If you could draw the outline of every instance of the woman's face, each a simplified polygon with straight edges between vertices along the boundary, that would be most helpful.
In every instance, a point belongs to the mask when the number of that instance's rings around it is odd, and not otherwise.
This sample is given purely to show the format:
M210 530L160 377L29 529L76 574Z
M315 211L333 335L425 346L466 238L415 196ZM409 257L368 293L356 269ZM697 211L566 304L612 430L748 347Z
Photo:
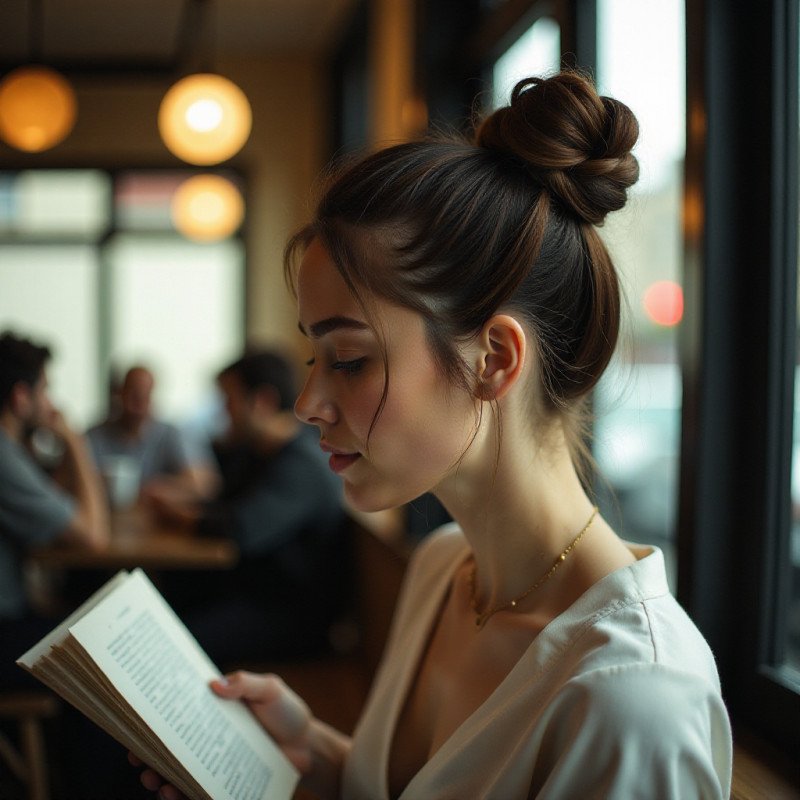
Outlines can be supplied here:
M422 317L415 312L373 297L370 304L381 331L388 361L389 389L385 404L370 434L370 428L381 401L385 380L383 351L377 334L318 239L314 239L306 252L296 277L300 326L311 342L314 362L294 410L302 421L319 426L323 451L330 452L330 467L343 477L346 496L353 507L367 512L393 507L410 501L452 479L458 459L469 445L476 425L476 400L457 388L449 389L428 346Z

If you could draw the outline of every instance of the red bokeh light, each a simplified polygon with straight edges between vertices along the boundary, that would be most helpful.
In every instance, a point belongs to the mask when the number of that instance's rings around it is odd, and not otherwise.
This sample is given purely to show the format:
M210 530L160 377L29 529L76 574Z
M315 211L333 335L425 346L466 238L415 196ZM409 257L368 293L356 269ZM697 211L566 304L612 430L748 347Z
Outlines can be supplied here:
M682 287L674 281L659 281L649 286L644 295L644 307L647 314L656 324L664 326L673 326L679 323L683 316L684 304Z

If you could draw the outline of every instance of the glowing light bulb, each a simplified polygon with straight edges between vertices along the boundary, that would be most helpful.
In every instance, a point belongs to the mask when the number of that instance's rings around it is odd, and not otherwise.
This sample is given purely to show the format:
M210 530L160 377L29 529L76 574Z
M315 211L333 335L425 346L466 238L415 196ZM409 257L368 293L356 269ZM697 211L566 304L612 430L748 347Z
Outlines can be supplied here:
M208 242L225 238L235 232L241 224L244 214L244 201L239 191L229 180L217 175L198 175L183 182L174 193L171 204L171 216L176 229L188 238L198 241Z
M47 67L34 66L19 68L9 73L0 83L0 137L13 147L26 152L39 152L53 147L65 139L74 126L77 113L75 94L69 82L57 72Z
M213 130L219 126L223 118L223 110L219 103L212 99L203 99L192 103L186 111L186 121L188 126L195 131L200 132L205 132Z
M159 132L167 148L180 159L192 164L205 165L217 164L230 158L240 150L249 136L252 124L252 114L249 102L239 87L220 75L207 73L191 75L182 79L173 85L164 96L159 109L158 118Z

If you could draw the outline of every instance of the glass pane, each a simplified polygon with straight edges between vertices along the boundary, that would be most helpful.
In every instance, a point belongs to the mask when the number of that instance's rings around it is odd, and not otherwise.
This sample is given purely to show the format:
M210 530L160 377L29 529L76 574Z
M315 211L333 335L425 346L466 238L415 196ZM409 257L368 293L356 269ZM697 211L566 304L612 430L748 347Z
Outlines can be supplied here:
M98 307L96 286L98 270L95 248L87 245L57 246L31 245L0 245L0 330L12 329L19 335L31 338L49 346L53 356L48 369L51 396L70 424L82 429L96 419L101 407L99 384L97 346Z
M493 73L493 108L507 103L511 92L516 82L525 77L546 75L559 71L560 61L560 30L556 21L548 17L541 17L495 62Z
M110 220L110 179L105 173L95 170L53 170L45 171L31 170L18 173L11 188L0 188L0 197L5 190L7 196L3 202L8 217L7 230L26 237L46 238L51 237L67 238L95 239L109 228Z
M786 636L782 666L800 673L800 346L796 353L794 393L793 436L791 490L791 529L789 563L791 572L790 579L790 602L786 612L785 626ZM798 320L800 320L800 295L798 301ZM800 342L800 324L798 330L798 342ZM798 275L798 284L800 288L800 269Z
M779 651L783 652L782 667L793 672L795 682L800 678L800 263L798 269L797 322L798 326L795 353L793 427L791 490L791 523L789 560L782 558L780 564L789 564L789 606L782 610L786 615L779 626L779 630L785 630L785 641L779 644Z
M124 173L118 176L115 182L114 199L117 228L121 230L152 231L174 231L171 213L171 201L176 190L185 180L198 173L184 169L183 171L139 171ZM228 172L220 173L243 193L243 185L239 176Z
M107 256L111 272L110 328L111 360L114 367L124 370L135 363L145 364L155 372L157 387L154 398L160 414L178 424L194 423L208 414L210 406L216 404L214 378L219 369L238 355L243 347L244 246L239 240L232 239L213 244L194 244L178 237L166 237L119 234L110 241Z
M624 211L611 216L601 232L619 270L626 300L623 336L613 364L596 391L595 404L597 415L595 455L600 471L597 489L602 511L626 539L658 545L664 550L670 579L674 590L676 574L674 551L680 429L681 382L677 351L677 329L682 313L682 173L685 148L685 40L683 0L643 3L632 0L598 0L598 82L601 92L618 98L631 108L640 122L640 139L635 151L640 164L640 178Z
M13 228L13 224L15 217L15 200L14 189L15 173L0 173L0 233L4 234L10 232Z
M153 173L133 172L121 174L115 182L115 194L114 198L117 227L123 230L173 230L170 215L170 202L175 190L186 177L186 172L159 172Z

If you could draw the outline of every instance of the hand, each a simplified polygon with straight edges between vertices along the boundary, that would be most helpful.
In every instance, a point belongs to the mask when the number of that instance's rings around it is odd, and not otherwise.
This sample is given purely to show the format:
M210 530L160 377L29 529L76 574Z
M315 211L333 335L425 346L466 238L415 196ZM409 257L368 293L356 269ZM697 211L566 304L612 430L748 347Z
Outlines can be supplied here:
M195 497L184 488L165 480L153 480L144 485L140 492L140 500L147 505L160 517L168 521L191 527L201 518L201 511Z
M51 407L40 414L37 424L41 427L51 431L62 439L67 440L74 435L74 431L69 427L62 413L55 408Z
M166 784L161 776L153 770L149 768L145 768L140 777L142 785L147 789L153 791L157 791L161 800L186 800L185 796L175 787L169 784ZM145 766L143 762L133 753L129 751L128 756L128 762L137 767Z
M303 774L308 773L312 765L312 756L310 740L311 724L314 718L306 703L277 676L272 674L259 675L243 671L237 671L211 683L212 690L221 697L244 700L252 710L256 717L293 765Z

